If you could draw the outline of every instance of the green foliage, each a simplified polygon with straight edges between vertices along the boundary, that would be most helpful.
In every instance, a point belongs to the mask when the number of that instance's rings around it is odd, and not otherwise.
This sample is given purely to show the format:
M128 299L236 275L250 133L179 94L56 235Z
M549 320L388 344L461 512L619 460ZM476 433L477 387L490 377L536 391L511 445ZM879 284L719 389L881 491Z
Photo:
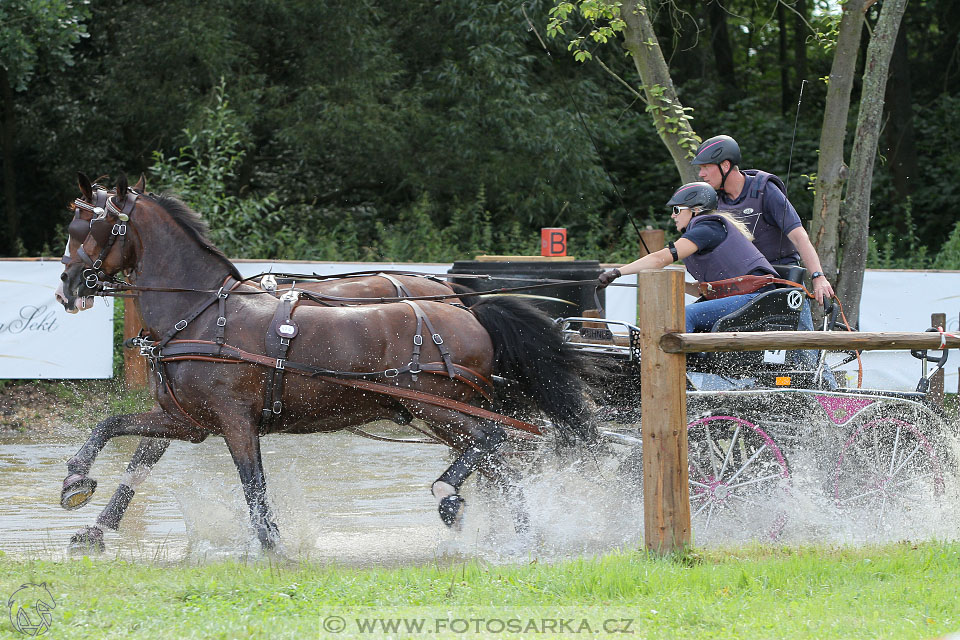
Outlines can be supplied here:
M901 235L889 232L884 236L878 237L877 233L868 239L868 245L867 268L900 269L920 269L929 268L933 261L927 246L923 245L916 233L917 228L912 215L912 199L908 199L905 204L903 214L906 233Z
M74 64L73 45L90 35L83 21L89 18L88 0L4 0L0 5L0 66L5 72L9 85L18 92L26 91L36 74L62 65L68 67Z
M947 240L942 246L933 263L932 268L948 270L960 270L960 220L954 226Z
M153 176L162 188L173 190L208 221L215 244L229 255L257 258L271 257L279 253L285 237L293 231L283 226L281 218L282 212L277 209L278 198L273 192L262 195L245 194L241 196L229 192L229 184L234 181L246 154L242 133L225 95L225 88L222 81L215 91L213 105L204 110L204 118L198 131L184 130L186 142L174 156L166 156L160 151L154 152Z

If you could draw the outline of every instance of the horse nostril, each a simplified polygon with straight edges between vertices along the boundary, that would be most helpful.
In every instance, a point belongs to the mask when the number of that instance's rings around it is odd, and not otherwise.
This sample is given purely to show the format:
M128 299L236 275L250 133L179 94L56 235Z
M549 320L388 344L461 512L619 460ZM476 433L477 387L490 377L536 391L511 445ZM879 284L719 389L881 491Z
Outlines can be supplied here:
M61 281L66 282L68 277L67 276L66 272L63 272L60 277Z

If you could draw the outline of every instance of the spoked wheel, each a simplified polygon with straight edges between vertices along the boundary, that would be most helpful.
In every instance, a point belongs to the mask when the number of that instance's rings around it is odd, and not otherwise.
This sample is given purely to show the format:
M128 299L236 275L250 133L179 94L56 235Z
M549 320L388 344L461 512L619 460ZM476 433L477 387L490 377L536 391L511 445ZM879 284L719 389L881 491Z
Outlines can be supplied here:
M715 415L696 420L688 425L688 454L691 518L693 526L709 534L725 530L738 534L761 525L771 538L778 537L786 521L782 499L790 476L786 461L780 449L770 436L755 424L737 417Z
M844 444L837 463L834 478L834 494L838 507L847 510L860 509L869 511L871 521L878 530L895 512L901 515L943 494L945 487L940 458L932 444L914 423L894 417L880 417L860 425Z

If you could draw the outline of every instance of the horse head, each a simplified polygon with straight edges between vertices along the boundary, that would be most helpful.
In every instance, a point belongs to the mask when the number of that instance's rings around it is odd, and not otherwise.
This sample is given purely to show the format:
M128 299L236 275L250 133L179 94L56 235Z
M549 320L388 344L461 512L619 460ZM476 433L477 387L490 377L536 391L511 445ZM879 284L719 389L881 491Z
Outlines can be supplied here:
M81 171L78 175L78 184L81 194L70 207L75 216L68 227L68 237L63 258L64 268L55 298L71 313L90 307L94 296L102 290L104 282L129 267L130 248L126 242L127 222L146 181L143 175L133 189L129 187L125 176L121 176L115 189L110 190L92 181Z

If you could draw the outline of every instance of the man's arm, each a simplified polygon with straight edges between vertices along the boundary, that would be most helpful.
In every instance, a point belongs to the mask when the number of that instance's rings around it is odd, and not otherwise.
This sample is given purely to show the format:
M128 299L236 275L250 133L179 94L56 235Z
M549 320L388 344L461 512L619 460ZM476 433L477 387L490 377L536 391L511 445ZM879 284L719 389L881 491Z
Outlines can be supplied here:
M822 267L817 253L811 242L805 229L801 226L790 231L787 236L796 247L800 255L803 264L811 274L819 272L822 274ZM824 298L829 299L835 296L834 290L825 275L821 275L813 279L814 294L818 303L824 305Z

